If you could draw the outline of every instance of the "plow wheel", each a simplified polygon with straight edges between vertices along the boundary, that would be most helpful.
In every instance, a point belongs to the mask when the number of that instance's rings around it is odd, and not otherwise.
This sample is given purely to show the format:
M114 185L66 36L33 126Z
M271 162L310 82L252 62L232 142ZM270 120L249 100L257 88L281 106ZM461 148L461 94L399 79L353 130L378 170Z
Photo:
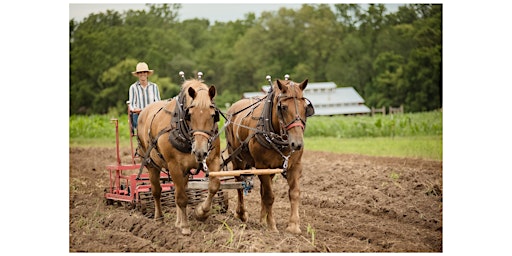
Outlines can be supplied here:
M154 216L155 207L154 206L154 200L151 191L139 193L139 200L136 204L136 208L145 216L150 218ZM228 195L226 191L219 190L213 200L212 205L212 209L214 213L216 212L225 213L227 212L229 204L228 205L229 200ZM208 194L208 190L194 189L187 189L188 202L188 206L193 208L204 201ZM161 203L163 212L168 212L173 211L176 206L173 186L170 191L163 191L161 195Z

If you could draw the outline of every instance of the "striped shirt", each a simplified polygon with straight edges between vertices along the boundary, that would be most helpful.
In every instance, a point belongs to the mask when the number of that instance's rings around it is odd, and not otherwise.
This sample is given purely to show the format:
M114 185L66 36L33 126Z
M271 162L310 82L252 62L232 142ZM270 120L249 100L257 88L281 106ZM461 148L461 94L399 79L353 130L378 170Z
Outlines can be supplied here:
M141 86L139 80L130 86L129 92L130 110L134 110L136 108L144 109L148 105L154 102L161 100L158 86L154 83L148 81L148 84L145 89Z

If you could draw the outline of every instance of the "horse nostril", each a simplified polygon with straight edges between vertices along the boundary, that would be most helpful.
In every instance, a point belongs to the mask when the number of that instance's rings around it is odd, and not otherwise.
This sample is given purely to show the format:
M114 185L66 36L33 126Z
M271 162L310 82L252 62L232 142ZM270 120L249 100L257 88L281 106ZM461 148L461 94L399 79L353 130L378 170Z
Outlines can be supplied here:
M300 150L302 147L302 143L291 142L291 146L290 144L291 148L293 148L295 150Z
M197 151L193 151L193 153L197 160L201 161L202 160L206 158L207 154L208 153L200 150Z

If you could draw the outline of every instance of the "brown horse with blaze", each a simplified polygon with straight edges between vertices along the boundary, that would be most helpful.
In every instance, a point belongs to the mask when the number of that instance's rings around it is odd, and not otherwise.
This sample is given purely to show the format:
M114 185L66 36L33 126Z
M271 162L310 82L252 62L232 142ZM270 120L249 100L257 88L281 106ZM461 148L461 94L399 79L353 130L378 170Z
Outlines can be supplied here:
M314 114L314 109L311 103L303 96L303 92L307 85L308 79L298 83L288 80L277 80L272 84L271 89L266 96L255 99L243 99L233 104L228 110L227 114L231 122L226 128L226 135L228 151L232 155L240 146L242 149L239 156L232 159L233 169L248 169L253 168L260 169L283 168L289 187L290 215L287 228L288 232L301 234L299 213L300 195L300 178L302 174L302 165L301 160L304 148L304 132L306 124L306 118ZM260 221L265 222L270 230L278 232L272 209L274 198L272 187L273 174L271 175L259 175L261 199ZM237 217L246 222L248 217L244 204L243 190L238 190L238 202L236 210Z
M180 95L172 100L156 102L146 107L141 113L138 120L138 135L139 143L138 154L145 157L145 165L149 172L155 207L155 219L159 220L163 218L160 199L161 195L160 174L162 169L168 170L175 187L175 199L177 211L176 227L180 229L182 234L187 235L191 233L187 213L187 205L188 201L186 190L190 169L201 169L207 172L216 172L220 170L220 140L218 136L218 110L215 106L213 101L216 91L214 86L209 87L197 79L184 81ZM219 189L221 183L217 177L209 177L208 195L204 202L195 208L195 217L200 220L205 220L209 215L213 198ZM171 136L176 133L180 133L180 136Z

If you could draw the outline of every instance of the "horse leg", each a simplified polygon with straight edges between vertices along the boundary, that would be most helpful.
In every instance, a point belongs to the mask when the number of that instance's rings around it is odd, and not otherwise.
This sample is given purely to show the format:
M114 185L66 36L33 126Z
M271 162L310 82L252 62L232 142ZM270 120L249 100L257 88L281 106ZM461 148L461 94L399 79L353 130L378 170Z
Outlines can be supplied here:
M248 219L248 214L245 208L244 203L244 194L243 189L237 189L238 200L237 204L236 213L236 217L240 219L242 222L246 222ZM242 181L242 178L236 177L235 177L237 181Z
M180 228L182 235L189 235L191 232L190 227L188 221L187 211L188 197L186 193L186 184L188 176L184 177L182 172L176 171L172 177L175 189L175 200L176 204L177 216L175 227Z
M274 195L272 189L271 179L270 175L259 175L260 183L261 205L261 209L260 222L264 222L266 219L267 226L270 230L274 232L278 232L272 211L272 208L274 200Z
M149 176L151 184L151 189L154 200L155 212L154 216L155 220L162 220L163 216L161 208L161 190L162 190L160 182L160 170L156 168L152 167L146 167L148 168Z
M213 199L220 187L220 181L218 177L210 177L210 179L208 187L209 193L207 197L204 202L197 206L195 210L195 216L197 220L201 221L205 221L209 216L210 211L212 204Z
M300 162L287 172L287 179L289 187L290 214L288 225L286 231L296 234L300 234L301 230L299 226L300 224L299 214L300 194L300 178L302 170L302 166Z

